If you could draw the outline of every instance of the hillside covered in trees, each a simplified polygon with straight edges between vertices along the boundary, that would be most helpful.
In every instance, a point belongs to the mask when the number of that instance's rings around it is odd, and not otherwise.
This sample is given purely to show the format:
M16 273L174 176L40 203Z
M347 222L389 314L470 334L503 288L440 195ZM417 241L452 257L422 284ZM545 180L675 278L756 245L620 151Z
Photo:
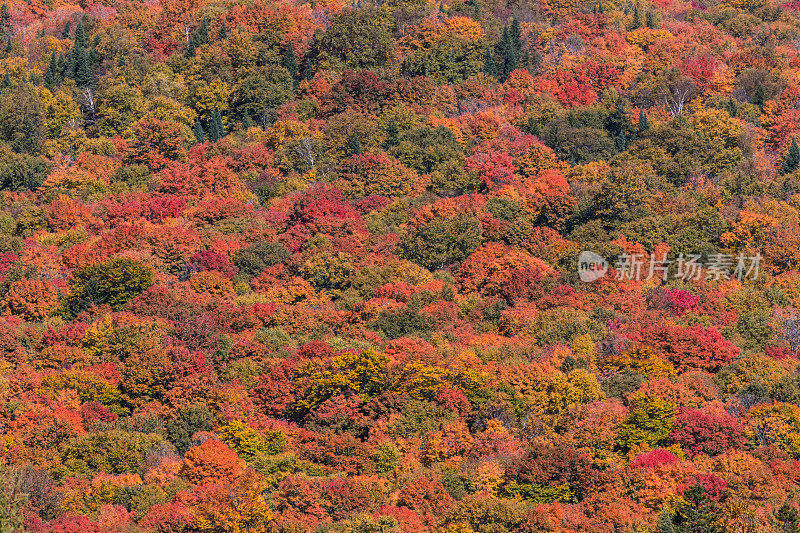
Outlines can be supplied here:
M442 0L388 0L377 2L234 0L27 0L3 4L0 10L0 531L43 533L798 533L800 522L800 147L800 2L765 0Z

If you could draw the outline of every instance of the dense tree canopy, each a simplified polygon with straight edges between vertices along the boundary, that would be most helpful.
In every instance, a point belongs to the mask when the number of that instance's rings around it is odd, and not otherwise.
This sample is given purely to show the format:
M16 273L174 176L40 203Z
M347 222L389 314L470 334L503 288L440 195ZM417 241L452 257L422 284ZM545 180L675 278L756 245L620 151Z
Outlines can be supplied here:
M555 0L518 2L392 0L376 3L278 0L31 1L0 5L0 532L69 533L307 532L312 533L787 533L800 531L800 110L800 3L764 0L626 2Z

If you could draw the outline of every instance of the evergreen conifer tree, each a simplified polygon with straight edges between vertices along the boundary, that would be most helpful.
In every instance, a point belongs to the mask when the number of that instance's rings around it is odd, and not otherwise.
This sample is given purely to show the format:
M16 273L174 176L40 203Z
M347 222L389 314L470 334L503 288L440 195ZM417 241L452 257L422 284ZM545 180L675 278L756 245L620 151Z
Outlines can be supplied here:
M64 55L65 59L64 77L75 79L76 63L76 56L73 50Z
M514 43L514 38L510 29L507 25L503 31L501 39L498 43L496 49L496 54L499 60L499 67L496 78L503 83L510 73L517 68L518 62L518 58Z
M658 533L676 533L675 525L673 523L673 516L668 510L664 510L661 514L657 525L658 529L657 530Z
M76 84L80 87L85 87L91 84L92 80L92 74L89 56L89 54L87 50L81 48L74 50L75 58L75 78Z
M792 142L786 156L784 160L783 169L783 173L788 173L792 172L797 169L800 164L800 148L797 143L796 138L792 137Z
M636 29L641 28L642 24L641 19L641 15L640 10L638 4L637 4L634 9L632 25L631 29Z
M63 80L67 73L68 63L65 54L59 54L58 60L57 71L59 78L59 80Z
M290 41L283 49L283 53L281 61L282 65L289 73L291 75L293 80L296 80L298 76L298 66L295 52L294 47Z
M193 130L193 132L196 138L198 143L203 144L207 139L200 120L198 119L195 123Z
M51 55L50 61L44 75L44 81L46 86L51 89L57 85L61 81L60 76L58 59L56 54L54 51Z
M203 17L196 31L192 34L186 47L185 56L189 58L193 57L198 47L209 43L208 26L207 20Z
M89 58L90 66L94 67L99 65L100 61L100 55L97 50L100 43L100 36L96 34L94 40L93 44L89 52Z
M624 151L627 147L627 138L624 130L620 130L618 135L614 139L616 151L620 152Z
M356 133L352 133L348 136L346 149L347 149L348 156L359 155L363 153L360 139Z
M715 524L718 519L715 506L709 499L702 485L696 485L684 492L684 501L678 504L674 514L670 518L672 529L659 527L662 532L689 533L715 533L719 531Z
M74 38L74 42L75 48L79 48L84 49L88 47L88 36L82 23L83 22L79 22L76 28Z
M399 143L399 130L397 125L394 119L391 119L386 127L386 139L384 145L386 147L397 146Z
M13 34L13 29L11 21L11 16L9 8L7 4L3 3L0 7L0 35L2 39L9 43Z
M211 141L217 141L223 138L225 135L224 123L223 125L221 114L218 108L216 108L214 114L209 130L209 137Z
M196 32L196 37L197 45L208 44L209 42L208 23L206 18L204 17L201 21L199 26Z
M194 57L197 47L195 37L193 34L190 38L185 50L185 57L190 58Z
M752 103L762 108L766 101L766 91L763 84L759 83L756 88L753 95L752 99Z
M510 27L510 33L511 41L516 55L518 58L523 48L521 28L519 21L516 17L513 17Z
M640 134L646 131L650 128L648 116L646 111L643 107L640 110L638 125L638 130Z
M497 78L496 66L491 50L487 45L487 47L484 56L484 66L483 70L486 75Z
M773 513L779 527L775 530L787 533L796 533L800 532L800 516L798 516L798 512L788 504L784 503L778 510Z

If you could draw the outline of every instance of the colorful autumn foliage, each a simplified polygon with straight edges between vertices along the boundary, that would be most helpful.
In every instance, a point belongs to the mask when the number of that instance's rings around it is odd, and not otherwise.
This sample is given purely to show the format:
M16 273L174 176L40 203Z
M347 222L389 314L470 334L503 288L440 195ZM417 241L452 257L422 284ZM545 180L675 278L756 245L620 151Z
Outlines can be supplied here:
M800 521L800 338L798 334L800 234L800 111L800 9L797 2L513 2L298 3L286 0L31 2L0 5L0 531L67 532L565 533L796 532ZM594 251L610 263L603 279L583 282L577 267L581 251ZM758 256L760 269L735 275L738 261ZM731 268L686 270L691 258ZM640 260L637 280L620 256ZM665 257L666 267L647 275Z

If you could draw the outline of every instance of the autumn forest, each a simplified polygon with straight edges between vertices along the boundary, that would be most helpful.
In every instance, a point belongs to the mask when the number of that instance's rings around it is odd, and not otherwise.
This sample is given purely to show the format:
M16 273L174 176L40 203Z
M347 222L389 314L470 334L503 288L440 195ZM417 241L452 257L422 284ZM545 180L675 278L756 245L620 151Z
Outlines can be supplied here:
M0 8L0 533L800 533L800 0L358 0L7 0Z

